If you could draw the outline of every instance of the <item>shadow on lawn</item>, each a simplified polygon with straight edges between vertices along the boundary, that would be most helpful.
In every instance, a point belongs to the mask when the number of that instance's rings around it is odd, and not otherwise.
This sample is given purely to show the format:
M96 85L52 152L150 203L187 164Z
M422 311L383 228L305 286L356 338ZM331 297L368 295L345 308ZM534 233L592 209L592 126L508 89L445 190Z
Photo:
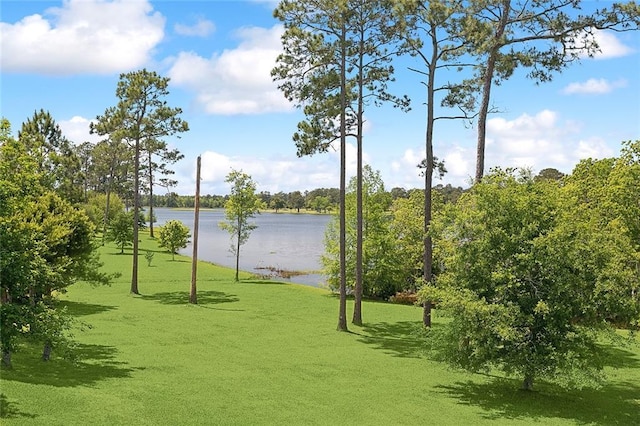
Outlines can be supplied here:
M419 358L424 356L424 341L420 333L422 323L410 321L402 321L395 323L389 323L385 322L372 324L365 324L361 329L369 335L360 335L359 340L376 348L384 351L398 357Z
M161 292L148 295L141 295L140 297L144 300L156 301L163 304L172 305L189 304L189 293L184 291L176 291L174 292ZM227 303L238 302L240 299L235 295L227 294L223 292L209 290L205 291L197 291L197 299L198 305L213 305Z
M487 383L465 382L458 382L452 385L436 386L438 390L457 400L462 404L477 406L486 411L484 417L491 420L516 419L529 420L533 422L548 421L559 418L573 421L580 424L615 425L628 425L637 424L640 417L640 386L629 383L608 385L598 390L591 389L570 391L546 384L538 385L541 390L531 392L518 390L521 385L520 380L498 378Z
M60 307L66 307L69 314L76 316L83 316L97 314L105 312L116 309L116 307L114 306L96 304L77 302L66 300L58 302Z
M29 357L14 357L13 369L3 369L2 380L59 387L91 386L102 380L114 378L125 378L130 377L132 372L139 369L129 368L126 363L116 360L117 349L111 346L79 344L73 353L79 358L73 361L56 358L48 362L42 362L37 355Z
M0 418L30 418L32 419L36 417L35 415L22 412L16 408L15 408L13 403L9 402L6 396L2 393L0 396Z

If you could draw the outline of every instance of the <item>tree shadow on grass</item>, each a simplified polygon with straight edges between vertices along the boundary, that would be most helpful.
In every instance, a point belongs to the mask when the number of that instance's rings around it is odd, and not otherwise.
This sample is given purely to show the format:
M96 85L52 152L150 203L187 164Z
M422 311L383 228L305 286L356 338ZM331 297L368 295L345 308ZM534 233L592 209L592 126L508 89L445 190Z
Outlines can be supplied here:
M161 292L148 295L143 295L139 296L144 300L154 301L168 305L177 305L189 303L189 293L185 291L177 291L173 292ZM228 294L217 291L208 290L206 291L197 291L197 299L198 305L213 305L237 302L240 300L236 295Z
M22 412L16 408L15 408L13 403L9 401L3 392L0 396L0 418L10 419L11 418L28 418L32 419L38 417L32 414Z
M480 407L485 412L484 417L491 420L527 420L532 422L551 421L559 418L582 424L611 425L627 425L638 424L640 417L640 385L628 383L618 383L609 385L597 390L593 389L571 391L547 384L537 386L540 390L531 392L520 390L521 380L498 378L487 383L467 382L457 382L452 385L435 386L437 390L457 400L462 404Z
M114 306L96 304L77 302L66 300L58 302L60 307L66 307L68 313L74 316L83 316L97 314L105 312L116 309L116 307Z
M92 386L99 381L114 378L124 378L131 377L131 373L141 369L128 367L126 363L117 360L117 349L111 346L80 344L75 348L74 353L78 358L74 361L56 358L46 362L41 361L37 353L32 353L14 357L13 369L3 369L2 380L58 387Z
M425 355L424 348L424 340L420 332L422 328L420 322L406 321L401 321L394 323L389 323L385 322L370 324L366 324L361 328L367 335L361 334L359 340L364 343L371 345L376 349L381 350L394 356L409 358L420 358Z

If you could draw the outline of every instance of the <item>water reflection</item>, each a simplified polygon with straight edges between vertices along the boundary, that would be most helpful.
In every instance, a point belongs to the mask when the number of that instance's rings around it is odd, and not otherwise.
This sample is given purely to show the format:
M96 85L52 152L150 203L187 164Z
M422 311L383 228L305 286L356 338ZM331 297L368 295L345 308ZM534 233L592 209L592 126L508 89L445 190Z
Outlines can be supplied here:
M317 273L320 269L320 257L324 251L324 231L332 216L322 215L279 213L262 213L251 220L259 226L252 232L248 242L241 247L240 260L240 269L258 274L270 274L269 268L294 271L305 271L309 273L292 277L289 281L317 286L324 283L324 277ZM235 257L229 250L231 242L228 232L220 229L218 223L224 220L224 209L200 210L198 258L228 267L235 268ZM170 219L180 220L193 231L194 214L193 210L179 210L164 208L153 208L157 219L156 226L160 226ZM179 252L188 256L192 255L192 247L190 243L187 248Z

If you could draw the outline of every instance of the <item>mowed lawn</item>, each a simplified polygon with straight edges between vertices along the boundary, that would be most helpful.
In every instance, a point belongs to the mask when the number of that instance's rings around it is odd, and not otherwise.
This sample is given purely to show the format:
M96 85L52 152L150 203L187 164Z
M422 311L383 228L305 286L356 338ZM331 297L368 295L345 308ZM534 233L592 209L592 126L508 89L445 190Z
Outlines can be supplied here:
M192 261L182 256L173 261L145 235L141 248L155 251L151 267L147 266L143 249L140 258L139 296L129 295L131 253L120 255L115 247L107 246L101 251L106 270L123 272L112 286L95 288L78 283L63 297L65 306L89 327L75 332L80 358L76 363L55 357L47 364L39 360L40 347L24 348L13 355L14 370L2 370L1 393L2 425L25 424L68 425L155 425L276 424L379 425L424 424L450 425L501 424L572 424L627 425L640 424L640 349L636 346L609 349L609 383L600 390L565 391L540 382L535 392L519 391L520 381L455 371L425 357L419 335L421 312L420 308L365 301L363 309L365 327L350 326L351 333L336 332L338 300L327 291L304 286L257 280L245 274L240 283L233 282L233 271L205 263L199 263L198 306L187 304Z

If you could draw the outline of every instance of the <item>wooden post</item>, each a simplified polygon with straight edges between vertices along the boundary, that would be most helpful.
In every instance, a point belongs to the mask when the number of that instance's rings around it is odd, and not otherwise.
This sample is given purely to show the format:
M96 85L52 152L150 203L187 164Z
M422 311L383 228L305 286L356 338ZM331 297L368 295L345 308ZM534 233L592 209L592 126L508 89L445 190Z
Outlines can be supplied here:
M194 203L195 216L194 220L193 239L192 271L191 284L189 302L192 304L197 304L197 292L196 288L197 276L197 264L198 260L197 256L198 242L199 210L200 184L201 156L197 156L196 184L195 205Z

